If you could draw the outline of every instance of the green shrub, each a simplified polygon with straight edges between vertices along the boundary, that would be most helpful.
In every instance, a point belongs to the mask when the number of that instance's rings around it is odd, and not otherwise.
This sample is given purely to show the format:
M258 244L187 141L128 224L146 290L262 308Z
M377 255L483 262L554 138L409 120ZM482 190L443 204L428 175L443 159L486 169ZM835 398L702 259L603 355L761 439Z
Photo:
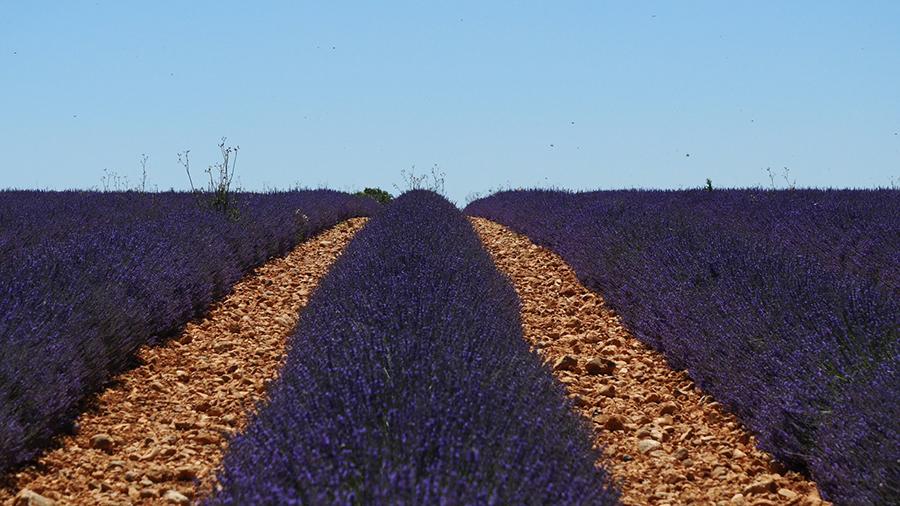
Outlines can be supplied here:
M379 188L372 188L366 187L365 189L356 193L356 195L364 196L369 197L373 199L382 204L387 204L393 200L393 196L386 191Z

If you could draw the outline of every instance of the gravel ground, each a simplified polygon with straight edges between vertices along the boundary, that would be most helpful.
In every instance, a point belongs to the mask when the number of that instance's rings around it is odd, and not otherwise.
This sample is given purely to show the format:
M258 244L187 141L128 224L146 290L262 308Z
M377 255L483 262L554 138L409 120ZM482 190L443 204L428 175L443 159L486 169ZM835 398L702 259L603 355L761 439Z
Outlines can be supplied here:
M215 305L203 319L188 324L182 334L159 347L145 347L138 352L141 365L118 376L96 399L91 409L79 418L77 435L63 437L58 448L47 453L38 463L10 477L11 484L0 490L0 505L82 504L86 505L187 504L211 488L215 470L224 453L228 436L242 428L257 402L263 399L267 383L275 377L285 356L287 340L296 324L299 313L322 275L365 221L360 217L342 223L295 248L289 255L267 263L239 282L229 296Z
M603 299L580 284L571 268L557 255L498 224L475 217L471 220L499 268L511 277L522 303L522 317L526 339L552 367L557 378L565 384L576 408L592 427L596 444L605 450L600 464L609 471L622 490L622 502L628 505L702 504L747 505L785 504L810 506L823 505L814 483L794 472L785 472L769 455L755 448L754 438L735 418L697 388L685 373L671 370L662 356L632 336L613 311L605 307Z

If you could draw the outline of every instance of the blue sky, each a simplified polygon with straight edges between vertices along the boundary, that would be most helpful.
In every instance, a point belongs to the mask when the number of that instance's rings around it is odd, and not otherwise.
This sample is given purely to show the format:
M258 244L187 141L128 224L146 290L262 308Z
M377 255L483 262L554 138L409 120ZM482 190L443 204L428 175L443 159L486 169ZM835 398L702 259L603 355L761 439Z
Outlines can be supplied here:
M236 170L241 184L249 190L298 184L346 189L403 186L400 171L414 166L423 173L436 164L446 173L447 194L461 204L469 194L503 186L560 186L575 189L638 187L676 188L702 185L708 176L716 186L769 185L766 166L780 172L786 165L799 186L872 187L900 180L900 1L732 1L610 2L606 1L460 2L76 2L4 2L0 23L0 187L59 188L100 186L105 168L137 182L141 153L151 156L149 183L164 189L188 186L175 153L190 148L195 175L216 160L216 144L222 135L241 147Z

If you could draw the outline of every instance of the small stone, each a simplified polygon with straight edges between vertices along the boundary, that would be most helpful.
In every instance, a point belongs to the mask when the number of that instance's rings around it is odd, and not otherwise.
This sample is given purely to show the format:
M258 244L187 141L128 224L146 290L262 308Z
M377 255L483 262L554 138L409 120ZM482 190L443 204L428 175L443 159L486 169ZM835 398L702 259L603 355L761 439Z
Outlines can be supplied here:
M679 448L674 452L673 457L679 461L683 461L687 459L689 455L687 449L683 448Z
M189 382L190 378L190 376L186 371L182 370L176 370L175 373L177 380L184 383Z
M593 331L589 331L583 336L583 341L588 344L592 344L601 341L602 337L598 332Z
M738 459L747 457L747 454L739 449L734 449L732 452L732 458Z
M164 494L163 499L170 503L184 505L189 504L190 500L186 496L175 490L169 490Z
M743 491L744 495L760 494L768 492L774 492L776 489L775 481L769 476L764 476L763 478L747 486Z
M798 495L798 494L789 489L783 488L779 488L777 492L778 495L788 500L792 500L799 496Z
M566 371L570 371L574 370L577 366L577 360L573 356L569 355L565 355L558 359L553 365L553 370L556 371L564 370Z
M109 435L104 433L100 433L93 436L90 441L91 448L97 449L103 451L107 453L111 453L113 449L114 444L112 439Z
M622 416L618 415L601 415L597 420L600 425L605 429L611 431L624 430L624 420Z
M153 447L155 448L152 448L146 453L138 457L139 460L149 460L155 458L159 453L159 448L157 447Z
M603 374L604 375L611 375L615 367L615 363L613 361L603 358L594 358L586 363L585 370L588 374L595 375Z
M158 494L156 490L149 488L145 488L140 490L139 494L140 498L153 498L158 497Z
M219 442L219 438L213 433L202 432L193 437L193 440L201 444L215 444Z
M188 466L183 466L176 469L175 474L175 479L179 481L190 481L196 478L198 473L196 469L192 467Z
M644 402L649 403L653 403L658 402L662 399L661 398L658 393L652 392L644 398Z
M196 424L192 421L184 420L176 421L174 423L175 428L179 430L188 430L196 428Z
M119 460L113 460L111 461L110 461L108 466L109 468L120 467L125 467L126 463L125 461Z
M678 411L678 406L673 402L667 402L662 405L660 409L660 415L671 415Z
M135 501L139 500L141 496L140 497L140 493L137 488L133 487L129 487L127 493L129 498Z
M638 442L638 449L642 455L660 448L661 444L655 440L649 439L645 439Z
M140 474L134 471L127 471L124 476L125 479L132 482L140 479Z
M599 389L599 394L606 397L615 397L615 392L616 394L615 387L612 385L605 385Z
M167 469L159 467L161 468L153 468L147 471L147 477L155 483L159 483L167 481L171 479L172 475Z
M29 489L25 488L20 491L15 497L13 504L15 506L53 506L57 503L51 499L37 493Z
M737 493L739 494L736 494L730 499L730 503L736 505L743 505L747 503L743 494Z

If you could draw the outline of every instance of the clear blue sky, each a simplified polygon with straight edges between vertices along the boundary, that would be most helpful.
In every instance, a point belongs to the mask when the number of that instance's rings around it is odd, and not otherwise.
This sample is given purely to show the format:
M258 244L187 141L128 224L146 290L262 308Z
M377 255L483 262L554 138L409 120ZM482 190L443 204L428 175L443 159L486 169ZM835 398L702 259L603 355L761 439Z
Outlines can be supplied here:
M100 186L104 168L138 180L140 154L151 155L150 183L164 189L188 186L175 154L190 148L196 173L215 160L217 140L224 135L241 147L237 168L240 183L249 190L300 184L344 189L401 184L400 170L414 165L422 172L437 163L446 174L447 194L462 204L469 193L504 185L554 185L570 188L693 187L710 177L717 186L769 185L765 169L788 167L799 186L888 186L900 174L900 1L686 1L648 2L616 1L291 2L167 1L139 2L4 1L0 14L0 187L57 188Z

